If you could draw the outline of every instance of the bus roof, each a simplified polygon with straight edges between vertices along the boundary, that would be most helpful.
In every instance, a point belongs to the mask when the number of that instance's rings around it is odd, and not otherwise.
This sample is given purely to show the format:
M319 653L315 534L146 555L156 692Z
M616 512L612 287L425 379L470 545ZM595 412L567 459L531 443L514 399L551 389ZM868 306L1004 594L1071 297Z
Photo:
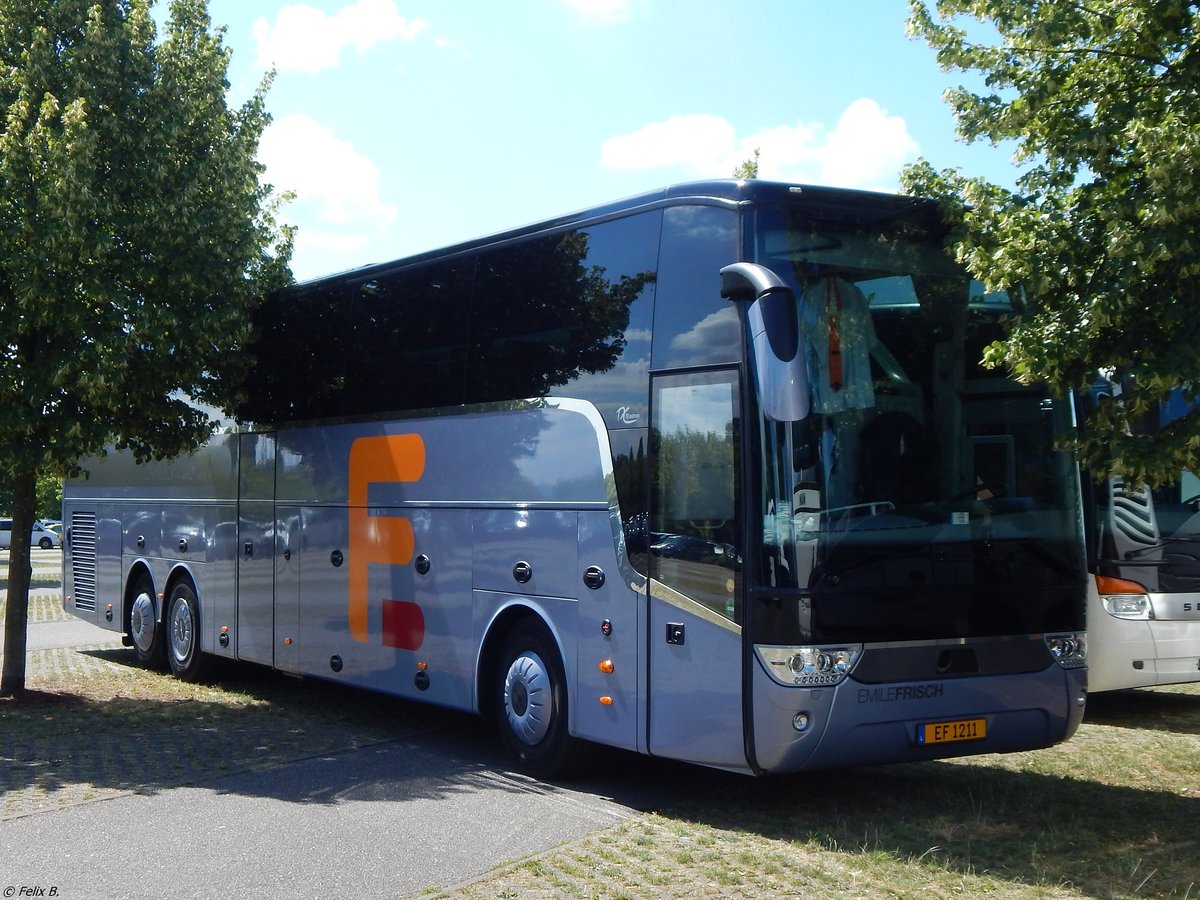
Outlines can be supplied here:
M750 179L727 179L679 183L548 219L405 257L366 265L297 283L292 289L304 290L342 280L356 281L377 276L398 268L472 252L484 247L500 245L534 235L597 222L633 211L680 205L721 205L802 203L817 215L825 208L839 210L843 215L849 210L884 218L923 207L931 210L936 207L931 201L903 195L824 186L806 185Z

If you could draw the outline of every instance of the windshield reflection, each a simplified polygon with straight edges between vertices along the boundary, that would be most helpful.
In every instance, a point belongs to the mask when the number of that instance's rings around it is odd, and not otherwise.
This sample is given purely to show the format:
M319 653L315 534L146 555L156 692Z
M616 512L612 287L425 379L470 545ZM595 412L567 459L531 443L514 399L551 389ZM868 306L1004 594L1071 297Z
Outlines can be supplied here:
M801 604L800 627L806 634L835 632L851 610L877 624L881 640L1025 631L1029 616L998 594L1017 586L1045 586L1080 580L1082 569L1076 478L1070 458L1053 450L1055 433L1070 426L1069 408L980 365L984 346L1003 337L999 316L1013 308L1007 293L987 293L951 262L936 231L917 220L898 219L883 229L806 221L783 210L760 213L756 235L758 260L793 285L808 362L814 415L802 423L780 423L759 418L764 549L757 578L762 585L811 592L811 599ZM1029 596L1035 619L1060 602L1060 598Z

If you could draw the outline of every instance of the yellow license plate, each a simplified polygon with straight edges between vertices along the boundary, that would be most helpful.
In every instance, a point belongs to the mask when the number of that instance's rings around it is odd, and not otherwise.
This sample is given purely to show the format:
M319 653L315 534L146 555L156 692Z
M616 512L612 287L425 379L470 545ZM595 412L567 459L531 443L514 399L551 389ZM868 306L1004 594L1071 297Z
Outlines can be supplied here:
M978 740L986 738L986 718L971 719L921 724L918 730L918 744L936 744L954 742Z

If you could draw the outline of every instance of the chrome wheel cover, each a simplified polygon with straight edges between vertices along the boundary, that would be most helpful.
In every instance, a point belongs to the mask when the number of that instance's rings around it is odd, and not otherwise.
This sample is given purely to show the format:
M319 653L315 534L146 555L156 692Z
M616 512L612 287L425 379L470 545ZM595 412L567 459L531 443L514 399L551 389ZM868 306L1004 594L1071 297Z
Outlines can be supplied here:
M148 593L142 592L136 596L131 606L130 617L130 636L137 648L144 653L148 653L152 649L155 635L155 614L154 601Z
M186 600L181 600L173 605L169 627L169 643L172 655L178 663L185 663L191 655L193 643L195 637L190 605Z
M551 684L546 665L535 652L525 651L512 662L505 677L503 702L504 714L511 732L526 746L535 746L548 734L553 712L552 705Z

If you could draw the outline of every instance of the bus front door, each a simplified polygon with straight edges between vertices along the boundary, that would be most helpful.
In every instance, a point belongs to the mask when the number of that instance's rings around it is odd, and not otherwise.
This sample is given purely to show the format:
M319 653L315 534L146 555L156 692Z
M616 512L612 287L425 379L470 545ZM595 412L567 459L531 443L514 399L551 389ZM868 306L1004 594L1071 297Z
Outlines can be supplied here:
M742 582L738 498L739 383L736 369L658 376L653 380L653 481L651 527L649 535L649 752L726 768L747 769L743 736L742 679L742 642L739 611Z

